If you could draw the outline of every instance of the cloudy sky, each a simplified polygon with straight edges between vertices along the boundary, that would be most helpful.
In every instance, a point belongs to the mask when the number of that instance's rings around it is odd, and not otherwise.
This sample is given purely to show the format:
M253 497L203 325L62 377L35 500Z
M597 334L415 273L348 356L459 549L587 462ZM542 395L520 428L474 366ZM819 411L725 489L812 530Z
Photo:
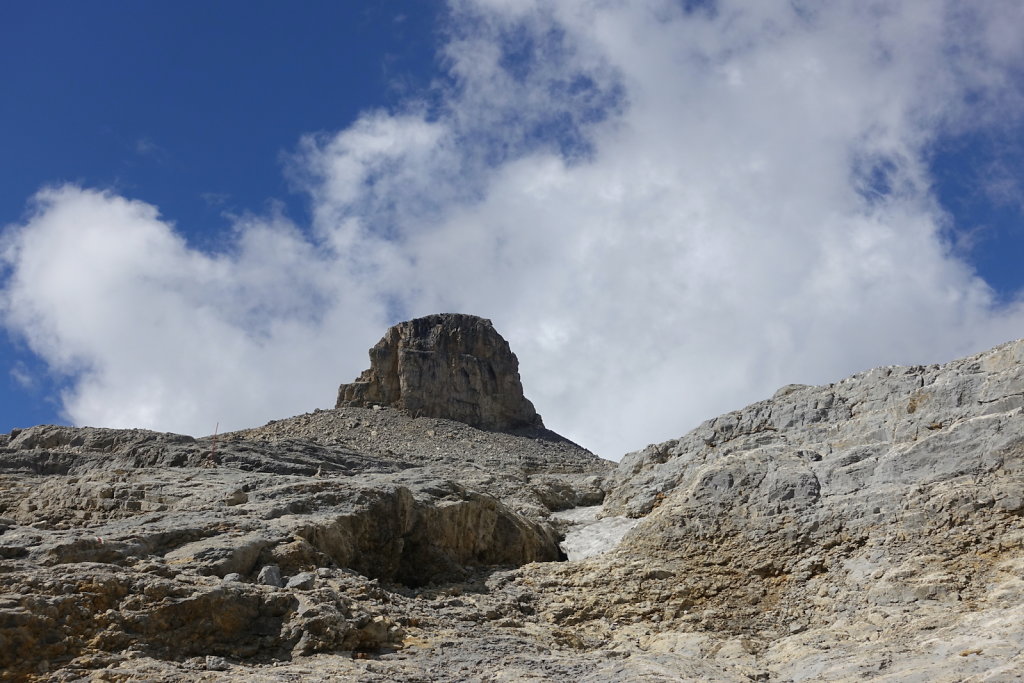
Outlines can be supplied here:
M876 365L942 362L1024 335L1024 3L1020 0L627 1L455 0L448 2L55 2L9 2L1 11L0 202L4 381L0 430L42 422L151 428L200 435L333 406L337 384L353 379L368 363L367 350L393 322L434 312L459 311L489 317L519 356L525 389L550 427L609 458L683 433L707 418L765 397L785 383L825 383Z

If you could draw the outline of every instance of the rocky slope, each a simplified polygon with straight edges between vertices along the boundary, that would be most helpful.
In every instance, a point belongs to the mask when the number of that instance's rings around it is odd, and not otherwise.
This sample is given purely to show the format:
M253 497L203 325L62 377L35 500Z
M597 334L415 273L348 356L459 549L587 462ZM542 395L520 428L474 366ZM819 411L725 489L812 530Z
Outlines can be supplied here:
M209 656L279 660L326 650L370 651L402 645L407 619L376 608L380 597L361 602L383 582L399 590L459 583L481 571L561 558L556 529L545 521L551 510L600 501L602 476L610 466L570 442L485 433L458 423L432 418L412 419L395 411L351 408L302 416L246 432L201 439L141 431L39 426L0 438L0 557L4 558L0 604L0 667L17 677L59 661L86 662L127 651L163 659Z
M0 675L6 680L576 680L585 681L770 680L1018 680L1024 665L1024 340L942 366L878 369L823 387L785 386L773 398L707 422L681 438L628 455L617 468L534 423L504 432L379 404L347 405L205 440L143 431L36 427L0 437ZM465 315L404 328L412 347L450 333L436 325L478 329ZM444 362L478 367L489 352L475 347ZM558 543L582 557L626 532L616 548L567 563ZM445 404L452 384L443 380L434 402ZM603 526L573 525L603 515ZM499 387L513 383L507 363Z
M544 588L542 610L559 615L561 596L574 596L569 615L577 636L594 643L634 638L639 652L630 661L649 660L695 677L751 677L772 680L1020 680L1024 665L1024 340L946 365L879 368L824 387L786 386L769 399L711 420L685 436L626 456L609 481L604 513L644 517L614 553L568 566L543 566L529 575ZM729 672L694 669L696 661L729 666Z

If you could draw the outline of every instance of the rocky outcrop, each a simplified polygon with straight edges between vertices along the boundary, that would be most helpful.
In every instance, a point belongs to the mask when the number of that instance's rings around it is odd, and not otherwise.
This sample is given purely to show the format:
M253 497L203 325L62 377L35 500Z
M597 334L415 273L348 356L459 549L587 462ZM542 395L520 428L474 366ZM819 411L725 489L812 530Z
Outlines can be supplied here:
M428 622L410 602L417 592L455 585L521 564L564 560L551 511L600 502L610 464L546 429L522 395L515 357L487 321L467 316L437 316L396 327L373 353L376 369L392 355L401 371L372 386L386 393L392 378L400 383L400 406L345 407L273 422L263 427L204 439L146 431L38 426L0 437L0 679L21 679L30 675L65 677L76 670L124 666L129 673L114 678L195 678L197 671L227 671L243 660L278 661L320 653L383 652L404 647L409 629ZM432 409L456 415L460 420L418 416ZM469 421L491 429L520 429L520 435L476 429Z
M362 680L787 681L832 680L945 681L1018 680L1024 660L1024 340L946 365L880 368L824 387L786 386L775 397L708 421L687 435L628 455L615 469L574 444L539 430L510 434L376 404L311 413L210 440L138 431L37 427L0 436L0 680ZM563 548L577 561L560 562L559 537L568 530Z
M405 411L414 417L427 416L459 421L481 429L503 431L544 427L541 419L524 395L518 371L518 360L507 343L494 329L489 320L462 314L437 314L404 322L392 327L370 351L371 366L353 383L340 385L336 407L369 407L373 405L391 406Z
M779 680L1010 680L1002 677L1024 669L1024 583L1019 572L1024 565L1024 340L946 365L878 368L823 387L787 385L769 399L708 421L685 436L626 456L609 480L603 515L641 518L614 552L569 566L549 566L523 573L548 588L536 609L556 620L570 620L579 639L594 645L630 635L641 651L689 667L694 656L731 664L726 671L704 670L703 677ZM575 596L568 611L561 596Z
M833 506L840 499L847 503L844 514L850 520L871 519L879 505L892 513L894 495L901 495L910 487L961 481L965 477L985 477L1006 469L1018 475L1017 461L1024 436L1018 424L1024 401L1024 342L1017 341L947 365L878 368L826 386L789 385L779 390L774 397L710 420L682 438L656 445L624 457L611 483L606 511L635 517L648 514L671 491L687 490L710 509L733 506L737 490L750 494L745 516L764 520L792 511ZM994 493L998 502L1004 494Z
M39 426L0 437L0 674L15 679L57 666L86 667L123 660L122 651L158 661L188 658L201 668L254 657L282 659L321 652L376 651L402 647L409 621L401 610L381 609L382 601L398 601L397 593L429 586L457 585L478 574L528 563L562 560L556 529L545 520L552 509L602 500L600 485L609 465L571 443L487 432L437 418L412 418L398 411L351 408L340 411L322 411L242 432L201 439L145 431ZM407 454L395 453L398 440Z

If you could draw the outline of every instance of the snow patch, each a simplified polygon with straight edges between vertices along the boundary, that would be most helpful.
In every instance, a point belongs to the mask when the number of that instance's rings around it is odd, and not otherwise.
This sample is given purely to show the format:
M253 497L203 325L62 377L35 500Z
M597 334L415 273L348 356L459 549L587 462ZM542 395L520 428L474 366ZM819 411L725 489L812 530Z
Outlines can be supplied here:
M572 524L560 546L566 554L569 561L579 560L606 552L612 549L618 544L628 531L638 524L640 520L616 516L599 518L602 505L581 507L553 513L552 517Z

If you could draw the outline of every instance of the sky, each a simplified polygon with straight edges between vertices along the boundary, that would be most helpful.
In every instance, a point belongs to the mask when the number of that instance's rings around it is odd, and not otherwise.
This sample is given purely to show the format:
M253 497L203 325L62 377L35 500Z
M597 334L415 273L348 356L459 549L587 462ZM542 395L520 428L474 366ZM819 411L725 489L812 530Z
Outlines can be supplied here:
M705 419L767 397L787 383L822 384L880 365L942 363L1024 335L1024 13L1024 0L949 1L937 0L717 0L488 0L335 2L175 1L42 2L7 2L0 10L0 363L0 431L40 423L146 428L203 435L333 406L337 388L368 366L367 351L394 322L436 312L465 312L490 318L518 356L524 388L549 427L610 459L684 433Z

